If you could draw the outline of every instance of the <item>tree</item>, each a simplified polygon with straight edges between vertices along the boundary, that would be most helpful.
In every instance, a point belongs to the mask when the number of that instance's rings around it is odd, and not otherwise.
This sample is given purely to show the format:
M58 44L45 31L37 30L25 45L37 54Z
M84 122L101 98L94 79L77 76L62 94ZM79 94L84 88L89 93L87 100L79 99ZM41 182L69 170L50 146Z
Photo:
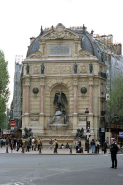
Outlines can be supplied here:
M3 52L0 49L0 128L3 128L6 122L6 105L8 101L9 97L9 89L8 87L9 81L8 68L7 70L8 63L9 62L5 61L5 57Z
M117 114L120 122L123 118L123 76L119 75L121 76L119 76L116 78L115 79L113 82L113 89L110 93L109 96L110 94L110 98L111 99L107 100L107 104L109 109L110 117L111 115L111 119L114 123L115 119L114 116Z

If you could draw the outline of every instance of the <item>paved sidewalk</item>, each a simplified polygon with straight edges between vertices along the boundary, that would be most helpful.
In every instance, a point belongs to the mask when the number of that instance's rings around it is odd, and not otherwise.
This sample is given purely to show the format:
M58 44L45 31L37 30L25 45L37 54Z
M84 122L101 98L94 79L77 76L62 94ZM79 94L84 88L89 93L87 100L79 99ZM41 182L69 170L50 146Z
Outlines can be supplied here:
M16 153L20 154L23 154L23 155L27 154L39 154L39 151L34 151L30 150L29 152L24 152L24 154L21 152L22 151L21 147L18 152L16 150L12 150L12 152L9 146L8 148L8 153L11 154L18 154ZM50 150L52 149L47 148L43 148L41 151L41 154L48 155L58 155L56 154L53 153L54 149ZM99 155L97 154L92 154L92 151L91 148L88 154L87 151L83 151L83 153L76 153L76 152L75 148L72 148L72 154L75 155ZM68 154L72 155L70 153L70 149L59 149L57 150L58 154L63 155L70 155ZM0 147L0 154L6 153L6 146L1 147L3 148ZM101 148L99 154L104 154L104 152L102 152ZM108 148L107 153L108 154L110 153L109 150Z

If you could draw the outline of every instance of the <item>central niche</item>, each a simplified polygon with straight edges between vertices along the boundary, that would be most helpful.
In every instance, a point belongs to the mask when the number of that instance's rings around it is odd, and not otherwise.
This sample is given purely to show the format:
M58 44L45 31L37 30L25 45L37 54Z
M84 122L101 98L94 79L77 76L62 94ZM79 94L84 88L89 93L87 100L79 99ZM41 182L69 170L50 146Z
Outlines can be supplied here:
M56 124L60 124L67 123L68 121L68 116L67 116L69 113L69 102L70 104L69 99L70 99L69 97L69 93L68 88L63 85L59 85L55 86L51 91L50 96L50 110L51 120L51 124L55 123ZM60 121L63 120L58 118L60 117L64 119L66 120L64 121Z

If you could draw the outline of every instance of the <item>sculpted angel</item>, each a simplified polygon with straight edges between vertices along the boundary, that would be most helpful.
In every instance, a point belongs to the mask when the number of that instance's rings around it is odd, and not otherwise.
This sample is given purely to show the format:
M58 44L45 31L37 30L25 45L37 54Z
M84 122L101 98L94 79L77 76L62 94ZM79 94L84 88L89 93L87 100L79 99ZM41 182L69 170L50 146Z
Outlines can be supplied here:
M61 90L61 92L57 91L56 92L54 98L54 102L53 103L55 106L56 110L64 111L65 107L63 103L63 102L68 103L66 96Z

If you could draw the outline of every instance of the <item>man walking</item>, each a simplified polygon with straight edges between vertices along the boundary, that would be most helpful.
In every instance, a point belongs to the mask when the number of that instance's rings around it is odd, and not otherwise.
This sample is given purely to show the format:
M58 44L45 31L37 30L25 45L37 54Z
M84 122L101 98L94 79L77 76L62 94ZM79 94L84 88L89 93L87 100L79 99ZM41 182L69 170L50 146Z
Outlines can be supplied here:
M117 155L118 147L116 143L115 144L115 140L113 137L111 140L110 153L111 151L111 153L112 167L110 168L114 168L117 169L117 158L116 153ZM115 162L115 166L114 164Z

